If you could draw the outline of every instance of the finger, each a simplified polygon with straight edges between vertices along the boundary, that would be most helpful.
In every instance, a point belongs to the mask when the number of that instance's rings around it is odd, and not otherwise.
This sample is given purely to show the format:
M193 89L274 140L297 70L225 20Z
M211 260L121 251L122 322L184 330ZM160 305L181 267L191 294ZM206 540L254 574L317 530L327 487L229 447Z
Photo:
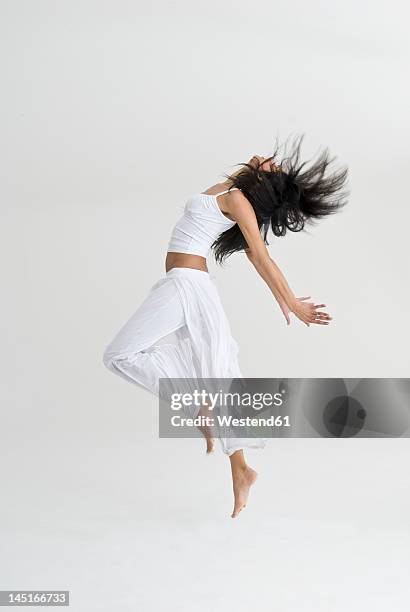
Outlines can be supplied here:
M326 307L326 304L318 304L313 306L316 308L317 310L317 308L321 308Z
M308 320L313 323L318 321L329 322L330 322L331 318L330 316L326 315L322 315L315 313L314 314L308 317Z
M318 317L331 318L330 314L326 312L321 312L314 308L313 308L309 310L309 317L313 317L314 318Z
M309 305L310 308L312 312L317 313L315 312L319 313L321 308L323 308L323 305L315 305L311 306Z
M332 318L330 314L325 312L319 312L315 311L314 314L315 317L319 317Z
M306 296L308 297L302 297L296 298L300 301L303 301L309 299L311 299L311 296Z

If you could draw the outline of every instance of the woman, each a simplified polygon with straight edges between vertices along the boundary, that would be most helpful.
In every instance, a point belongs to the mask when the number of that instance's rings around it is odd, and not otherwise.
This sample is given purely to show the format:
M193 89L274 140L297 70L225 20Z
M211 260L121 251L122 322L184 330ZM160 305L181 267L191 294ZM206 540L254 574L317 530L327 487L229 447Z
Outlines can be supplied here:
M269 226L275 236L284 236L287 230L299 232L306 225L335 212L345 205L347 192L342 191L347 175L347 167L327 174L328 165L333 161L325 150L309 167L299 161L302 136L294 142L291 153L278 162L278 146L270 158L255 156L234 174L224 176L228 179L192 196L186 203L184 213L173 230L165 261L166 275L153 286L146 299L105 350L104 363L108 368L126 379L160 396L159 379L229 378L242 377L237 358L238 346L234 340L215 285L208 272L207 257L212 248L217 262L221 263L234 252L244 251L252 265L271 290L288 324L292 313L305 324L329 325L332 316L322 310L326 305L311 302L309 297L295 297L279 267L270 257L266 247ZM233 519L245 507L251 485L255 482L257 475L245 462L244 447L264 447L265 440L228 438L221 438L222 449L230 458L234 497ZM208 453L213 450L213 439L209 430L203 429Z

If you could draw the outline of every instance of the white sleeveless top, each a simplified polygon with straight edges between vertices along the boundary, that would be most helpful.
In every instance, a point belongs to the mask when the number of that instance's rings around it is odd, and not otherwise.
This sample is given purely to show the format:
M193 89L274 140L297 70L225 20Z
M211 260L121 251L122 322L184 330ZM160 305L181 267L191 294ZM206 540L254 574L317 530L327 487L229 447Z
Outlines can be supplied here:
M199 193L192 196L186 202L183 214L174 227L168 246L167 251L198 255L206 258L213 243L219 235L236 224L236 222L227 218L220 209L217 200L218 196L227 193L229 189L214 195Z

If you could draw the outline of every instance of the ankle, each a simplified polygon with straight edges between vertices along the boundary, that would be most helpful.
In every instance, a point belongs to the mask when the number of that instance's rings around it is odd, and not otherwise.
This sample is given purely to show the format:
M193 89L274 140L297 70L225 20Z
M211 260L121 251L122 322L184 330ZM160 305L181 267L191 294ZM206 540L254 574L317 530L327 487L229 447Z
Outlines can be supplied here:
M243 463L236 465L231 465L232 472L236 474L244 474L249 470L249 466L247 464Z

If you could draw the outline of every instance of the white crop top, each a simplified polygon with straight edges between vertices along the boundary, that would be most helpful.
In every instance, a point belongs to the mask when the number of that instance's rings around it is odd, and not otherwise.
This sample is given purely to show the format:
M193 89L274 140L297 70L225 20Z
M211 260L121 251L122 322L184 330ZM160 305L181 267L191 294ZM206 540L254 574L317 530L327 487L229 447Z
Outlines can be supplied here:
M220 209L217 200L218 196L227 193L229 189L214 195L199 193L192 196L186 202L183 214L174 227L167 249L168 252L177 252L198 255L206 258L213 243L220 234L234 226L236 222L227 218Z

